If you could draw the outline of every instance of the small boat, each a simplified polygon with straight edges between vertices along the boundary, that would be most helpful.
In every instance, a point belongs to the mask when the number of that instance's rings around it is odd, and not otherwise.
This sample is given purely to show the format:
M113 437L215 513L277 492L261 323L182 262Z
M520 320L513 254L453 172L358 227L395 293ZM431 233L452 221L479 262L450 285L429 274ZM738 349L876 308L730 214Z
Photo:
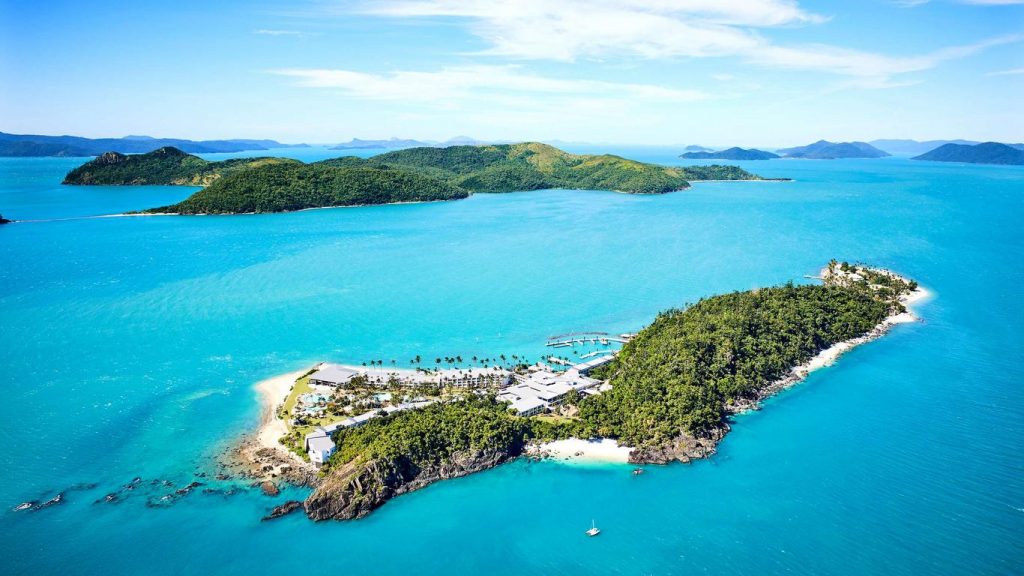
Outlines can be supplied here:
M35 502L25 502L20 504L13 509L15 511L21 511L30 509L35 506Z
M585 532L587 536L592 537L599 535L601 532L601 530L597 528L596 529L596 525L592 519L592 528L588 530Z
M634 476L638 476L644 473L644 469L642 468L635 468L632 472Z

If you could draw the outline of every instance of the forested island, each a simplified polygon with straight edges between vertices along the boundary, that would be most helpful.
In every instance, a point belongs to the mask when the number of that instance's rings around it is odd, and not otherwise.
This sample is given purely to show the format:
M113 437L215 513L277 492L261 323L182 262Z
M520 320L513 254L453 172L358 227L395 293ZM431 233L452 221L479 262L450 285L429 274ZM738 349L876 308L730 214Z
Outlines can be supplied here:
M737 160L765 160L779 158L780 156L771 152L754 149L745 149L738 147L733 147L719 151L699 151L687 152L680 155L680 158L687 159L714 159Z
M1009 145L995 142L988 142L975 145L966 145L949 143L911 159L915 160L988 164L1015 165L1024 165L1024 151Z
M822 274L822 285L786 285L709 297L684 308L665 311L623 347L619 355L598 374L611 388L598 395L572 395L565 401L575 405L575 416L555 419L519 416L492 396L469 394L462 399L379 417L359 427L337 429L332 438L338 448L323 467L321 481L302 506L313 520L361 518L391 498L437 481L487 469L522 455L527 446L554 439L604 437L633 448L629 459L636 463L684 462L710 455L729 429L729 415L756 406L759 401L796 380L812 358L844 345L848 347L880 335L899 317L906 314L907 297L918 292L916 283L884 271L832 261Z
M686 189L691 181L714 180L758 180L762 178L734 166L669 167L635 161L612 155L575 155L541 143L523 144L408 148L365 159L349 156L305 164L296 160L277 158L253 158L211 162L170 147L132 157L109 152L71 171L64 180L65 184L139 185L144 184L193 185L209 186L179 204L151 209L146 213L219 214L287 211L318 207L454 199L463 198L472 193L493 193L557 188L606 190L638 194L657 194Z

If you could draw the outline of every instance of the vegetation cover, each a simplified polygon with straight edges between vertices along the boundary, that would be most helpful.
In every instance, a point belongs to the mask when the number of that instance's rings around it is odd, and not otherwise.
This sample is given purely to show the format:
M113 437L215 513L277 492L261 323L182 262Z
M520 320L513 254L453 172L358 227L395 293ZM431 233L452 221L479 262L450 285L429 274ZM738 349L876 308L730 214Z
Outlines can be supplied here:
M611 190L632 193L664 193L687 188L690 180L747 180L759 178L735 166L715 166L669 167L635 161L612 155L582 155L572 154L542 143L531 142L515 144L476 146L454 146L443 148L414 148L390 152L368 159L372 163L404 166L422 170L475 192L505 192L554 188Z
M367 159L343 157L308 164L284 158L252 158L211 162L169 146L146 154L130 155L109 152L69 172L64 184L132 185L157 184L209 186L179 204L146 210L151 213L220 214L298 210L305 208L466 198L471 192L509 192L551 188L612 190L630 193L664 193L686 188L694 180L751 180L760 178L734 166L669 167L635 161L611 155L575 155L538 142L507 145L432 147L398 150Z
M146 210L150 213L214 214L256 213L290 211L316 207L343 206L458 199L468 196L467 192L442 181L405 170L367 166L334 166L327 164L280 163L264 165L226 175L178 204Z
M576 406L575 416L555 418L519 417L489 396L469 395L464 399L376 418L361 427L338 430L333 436L338 449L324 468L326 479L305 504L313 519L361 517L391 497L441 479L453 477L492 467L519 455L528 441L573 437L605 436L637 449L632 455L640 461L665 461L704 456L728 430L726 420L732 406L749 404L796 367L832 345L868 334L891 314L905 310L899 298L917 288L916 284L889 273L832 261L824 273L824 285L786 285L709 297L685 308L664 311L624 347L614 361L594 375L607 380L611 388L598 395L582 398L576 393L566 401Z
M246 169L269 165L302 164L296 160L269 157L232 159L223 161L211 162L172 147L164 147L148 153L132 155L108 152L74 169L66 175L63 184L84 185L206 185L224 176Z
M461 452L506 451L518 456L530 432L528 420L511 415L504 403L497 402L490 396L473 396L463 401L433 404L424 408L376 418L359 427L342 429L335 434L337 450L328 463L328 469L350 463L382 459L398 462L404 467L423 467L441 462Z

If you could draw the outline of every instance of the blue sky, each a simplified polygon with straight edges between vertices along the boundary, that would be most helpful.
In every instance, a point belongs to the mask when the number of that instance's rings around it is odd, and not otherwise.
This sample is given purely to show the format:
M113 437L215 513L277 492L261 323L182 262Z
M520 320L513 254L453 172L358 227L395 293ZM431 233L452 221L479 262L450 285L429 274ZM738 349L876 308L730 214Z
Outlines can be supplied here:
M403 137L442 140L460 134L486 139L771 146L802 144L816 139L963 138L1020 142L1024 137L1024 0L861 0L846 2L771 0L516 0L426 0L247 2L49 2L0 0L0 131L95 136L147 135L190 138L265 137L291 142L337 142L353 138Z

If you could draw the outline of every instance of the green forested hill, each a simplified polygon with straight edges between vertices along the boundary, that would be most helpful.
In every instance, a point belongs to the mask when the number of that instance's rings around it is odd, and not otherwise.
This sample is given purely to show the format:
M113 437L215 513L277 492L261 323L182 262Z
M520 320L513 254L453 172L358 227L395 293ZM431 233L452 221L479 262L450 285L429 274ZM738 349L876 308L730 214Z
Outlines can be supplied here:
M149 153L133 155L126 155L114 152L108 152L72 170L64 179L63 184L80 185L206 185L225 175L245 169L271 164L302 164L296 160L266 157L234 159L216 162L211 162L172 147L164 147Z
M517 144L477 146L455 146L444 148L414 148L390 152L371 158L370 163L397 165L423 170L475 192L503 192L555 188L611 190L632 193L663 193L686 188L691 180L759 179L754 175L734 166L719 166L669 167L635 161L612 155L575 155L542 143L531 142Z
M265 165L227 175L178 204L147 210L151 213L210 214L253 213L290 211L316 207L342 206L459 199L468 196L468 192L442 181L406 170L363 165L359 166L339 167L323 164L286 163Z

